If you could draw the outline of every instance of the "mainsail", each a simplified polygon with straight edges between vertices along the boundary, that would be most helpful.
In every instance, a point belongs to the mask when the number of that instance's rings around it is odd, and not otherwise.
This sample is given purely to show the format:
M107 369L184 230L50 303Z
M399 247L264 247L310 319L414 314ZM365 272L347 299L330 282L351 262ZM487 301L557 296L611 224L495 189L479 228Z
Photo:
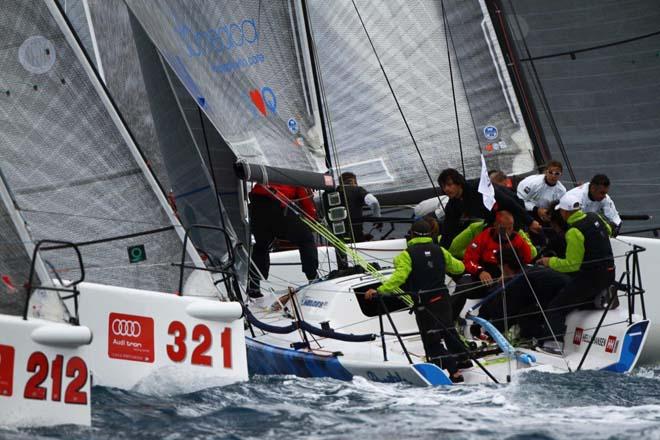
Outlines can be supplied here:
M200 2L192 4L179 0L156 2L129 0L127 4L158 49L167 63L240 161L250 164L314 173L325 171L325 152L310 104L310 96L304 76L293 9L290 2L263 2L254 0L237 2ZM256 167L266 180L275 175L269 169Z
M440 170L447 167L463 169L469 178L479 177L480 153L484 152L490 166L511 173L527 173L534 168L531 144L485 6L479 0L461 1L439 0L336 1L312 0L309 4L315 44L319 62L322 90L328 110L328 119L336 151L334 167L355 172L361 184L379 193L426 188L431 186L422 161L428 166L431 180L435 180ZM404 123L405 115L419 150L415 147ZM399 113L394 95L402 109ZM390 91L385 74L392 87Z
M656 202L660 191L660 174L657 170L660 159L660 51L660 35L658 24L660 20L660 3L654 0L582 1L505 0L493 3L493 10L510 33L508 42L519 58L518 67L525 79L528 95L536 110L550 155L569 164L577 181L587 181L596 173L606 173L612 182L610 194L622 214L649 214L654 217L651 221L637 224L628 223L624 229L632 230L660 226L660 205ZM571 178L565 172L564 182Z
M0 99L0 142L1 168L13 199L14 206L24 221L32 241L54 239L80 243L87 280L114 285L172 292L176 288L178 271L170 265L181 256L181 231L177 229L178 223L101 84L54 2L25 2L3 1L0 34L4 43L0 53L3 68L0 77L3 93ZM75 279L81 276L69 257L71 252L51 251L45 256L63 279ZM197 255L191 251L192 262L201 264Z

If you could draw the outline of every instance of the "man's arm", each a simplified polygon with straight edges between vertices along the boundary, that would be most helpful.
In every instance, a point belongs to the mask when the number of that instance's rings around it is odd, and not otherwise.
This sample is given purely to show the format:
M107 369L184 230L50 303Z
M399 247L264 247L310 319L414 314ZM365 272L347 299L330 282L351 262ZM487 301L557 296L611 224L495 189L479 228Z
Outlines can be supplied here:
M313 199L311 192L307 189L303 187L296 187L296 197L298 200L299 205L303 211L313 218L317 220L317 215L316 208L314 204Z
M381 217L380 206L378 199L372 194L370 193L367 193L364 197L363 201L365 205L369 206L371 213L373 217Z
M452 241L448 250L451 255L457 258L463 259L466 250L470 244L475 238L478 235L485 229L485 221L480 221L472 223L455 237Z
M583 261L585 251L584 244L584 235L576 228L570 228L565 235L567 245L566 252L566 258L551 257L548 262L548 267L556 271L564 273L578 272Z
M480 264L480 252L481 245L480 240L480 235L473 240L465 250L463 261L464 265L464 270L468 273L472 275L478 275L484 269Z
M611 223L618 227L622 221L612 199L608 195L603 201L603 213Z
M533 190L529 176L520 182L517 189L517 194L518 198L524 202L525 208L528 211L533 211L535 207L534 201L529 200L531 194Z
M442 251L444 255L445 263L445 271L450 274L457 275L461 274L465 271L465 267L463 262L455 258L446 250L442 247Z
M407 251L404 251L396 256L394 260L395 271L390 276L387 280L384 281L380 287L378 287L377 292L383 294L390 293L405 283L412 270L412 261Z

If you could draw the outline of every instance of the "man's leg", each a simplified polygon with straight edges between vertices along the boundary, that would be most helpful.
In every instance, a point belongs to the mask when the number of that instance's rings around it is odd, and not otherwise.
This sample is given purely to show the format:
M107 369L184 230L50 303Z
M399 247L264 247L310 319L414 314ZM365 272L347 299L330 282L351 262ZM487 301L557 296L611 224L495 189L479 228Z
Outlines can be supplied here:
M277 220L278 211L272 201L263 197L254 197L249 206L251 232L255 239L255 243L252 248L251 259L257 270L253 267L250 268L248 290L254 292L259 292L261 275L264 279L268 279L270 260L269 256L270 248L274 240L274 232L272 226ZM282 215L280 211L279 216Z
M291 215L286 217L287 227L287 234L286 238L299 248L299 250L302 266L302 270L308 280L312 280L318 277L318 268L319 264L318 257L318 253L315 240L312 231L295 216Z
M553 300L548 305L547 317L553 332L559 339L563 338L565 331L565 318L574 309L587 305L592 302L595 296L602 288L608 284L608 280L597 275L582 272L577 274Z

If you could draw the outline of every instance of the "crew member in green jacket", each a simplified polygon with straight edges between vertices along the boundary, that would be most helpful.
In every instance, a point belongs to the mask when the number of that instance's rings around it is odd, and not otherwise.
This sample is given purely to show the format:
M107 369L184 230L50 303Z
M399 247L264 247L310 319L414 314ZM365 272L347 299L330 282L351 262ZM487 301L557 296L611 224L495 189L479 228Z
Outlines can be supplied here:
M445 282L445 273L458 275L464 271L464 264L453 257L443 248L436 244L431 236L431 227L424 219L412 224L410 238L406 249L394 258L395 272L377 289L369 289L365 295L366 300L371 300L378 294L388 294L405 285L404 290L412 293L415 300L415 310L417 322L426 354L427 360L447 369L453 382L463 382L459 369L473 365L465 358L466 348L460 340L452 322L452 313L450 297ZM447 349L442 344L443 338Z
M569 225L566 235L566 258L544 257L536 262L559 272L571 275L571 280L548 305L548 320L552 329L557 336L563 335L565 331L565 317L574 308L587 302L592 302L603 290L608 288L615 280L615 271L613 254L609 238L610 232L607 223L596 213L586 213L581 210L581 200L574 194L568 191L560 200L556 208ZM554 346L557 350L563 348Z

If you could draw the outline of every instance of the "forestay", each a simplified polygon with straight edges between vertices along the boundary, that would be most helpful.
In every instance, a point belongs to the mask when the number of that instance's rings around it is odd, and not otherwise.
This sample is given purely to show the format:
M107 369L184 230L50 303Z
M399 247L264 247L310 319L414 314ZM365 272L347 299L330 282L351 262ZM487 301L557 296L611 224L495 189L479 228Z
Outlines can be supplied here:
M319 135L320 129L314 126L314 116L311 109L311 100L299 51L299 36L296 30L294 11L289 1L265 2L258 0L190 3L182 0L157 1L127 0L128 5L176 75L222 136L239 160L249 163L312 172L324 171L325 152Z
M82 55L82 51L62 30L63 20L58 25L45 3L3 1L0 22L0 35L4 43L0 53L2 94L0 98L0 164L16 208L26 225L32 241L54 239L82 243L166 228L171 228L157 233L81 246L87 280L106 284L169 292L176 288L178 271L170 265L181 256L180 231L175 231L176 220L102 88ZM42 257L52 263L63 279L77 279L80 275L68 251L45 251Z
M481 1L419 0L358 1L344 0L332 1L312 0L309 4L314 39L320 67L321 81L336 153L332 158L336 168L356 173L361 184L379 193L428 188L432 185L422 165L423 159L433 180L444 167L464 169L469 178L479 177L481 150L484 154L490 167L502 169L505 173L524 173L533 169L532 146L488 15ZM419 148L418 154L404 123L404 115ZM386 80L386 74L401 108L400 113ZM443 18L443 3L448 26ZM372 49L368 37L374 42ZM456 103L458 122L454 109Z

